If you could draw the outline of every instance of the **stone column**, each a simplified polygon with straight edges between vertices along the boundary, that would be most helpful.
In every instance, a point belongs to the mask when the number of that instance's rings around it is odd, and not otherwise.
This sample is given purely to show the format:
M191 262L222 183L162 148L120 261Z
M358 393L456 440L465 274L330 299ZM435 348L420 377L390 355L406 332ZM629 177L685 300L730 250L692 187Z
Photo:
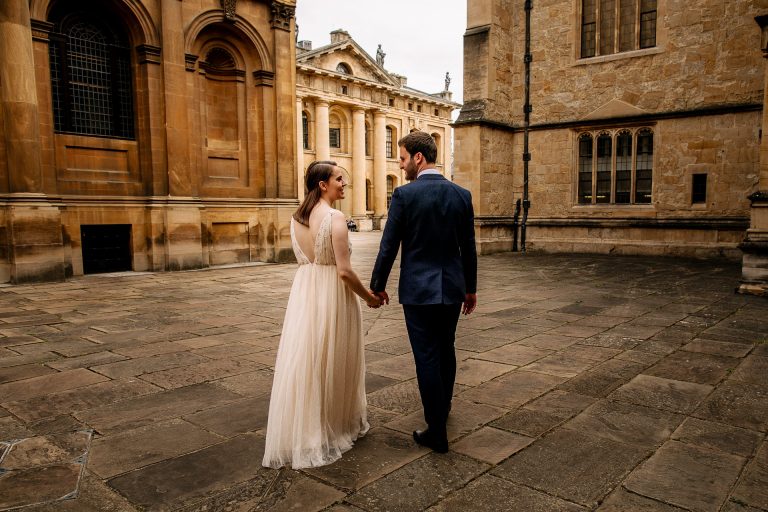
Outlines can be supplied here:
M5 167L8 177L7 184L0 185L0 191L6 190L10 193L0 211L0 230L3 234L0 244L0 281L17 283L63 279L71 269L65 266L60 210L43 195L43 182L39 116L29 3L25 1L0 1L0 106L2 110L3 138L0 143L5 146Z
M373 189L374 215L378 220L380 224L379 228L383 228L383 221L386 217L386 167L387 163L386 144L386 117L385 113L381 111L374 112L374 143L373 154L374 158L373 173ZM393 145L397 142L393 140Z
M295 6L276 0L272 0L271 5L271 25L273 29L275 68L275 127L277 135L277 156L278 198L295 198L297 194L295 164L289 156L293 154L293 147L296 143L290 140L290 136L295 117L293 110L295 108L296 80L295 21Z
M162 61L165 103L165 126L167 145L166 149L169 195L186 197L195 196L192 175L190 171L188 105L189 100L186 90L186 76L182 8L182 2L162 2Z
M329 103L323 100L315 100L315 115L316 119L315 126L315 138L316 160L330 160L329 133Z
M299 201L303 201L305 194L304 174L305 174L304 160L303 127L303 103L302 98L297 97L296 105L297 117L296 115L297 123L297 155L296 159L297 179L297 196Z
M761 124L763 136L760 142L759 177L756 191L749 196L751 203L750 215L751 221L744 240L740 245L743 255L742 274L741 283L738 292L759 295L768 295L768 136L768 112L765 107L768 103L768 65L764 62L763 66L764 82L764 89L762 120ZM768 14L756 17L762 32L762 46L763 56L768 58Z
M162 51L161 56L164 82L166 153L169 198L164 213L159 215L165 228L165 260L166 270L177 270L199 268L204 266L202 232L201 227L202 221L201 208L195 205L190 205L190 199L197 194L197 180L191 168L188 109L189 97L187 93L187 82L183 26L182 2L161 2ZM184 198L180 204L178 198Z
M0 104L3 110L3 114L9 187L10 192L23 193L38 193L42 191L42 175L41 152L38 105L29 9L28 2L22 1L2 1L0 5L0 85Z
M360 226L362 221L366 218L366 196L365 143L365 111L361 108L354 108L353 113L352 161L352 215L356 223Z

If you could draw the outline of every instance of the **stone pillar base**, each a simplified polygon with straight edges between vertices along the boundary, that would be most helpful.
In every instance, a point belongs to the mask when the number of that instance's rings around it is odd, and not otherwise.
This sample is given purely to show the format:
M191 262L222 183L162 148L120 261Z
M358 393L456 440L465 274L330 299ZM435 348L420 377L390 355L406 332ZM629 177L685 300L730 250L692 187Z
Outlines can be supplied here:
M183 270L203 268L208 265L203 261L201 219L201 212L199 208L185 208L175 207L167 211L166 221L167 239L166 245L167 251L167 270Z
M352 217L357 226L359 232L368 232L373 230L373 222L371 218L365 215L361 216L354 216Z
M0 212L0 282L10 282L16 284L33 282L60 281L72 274L71 265L65 261L61 223L61 212L59 208L48 203L35 202L27 204L23 203L5 207Z
M768 233L764 234L765 236L763 240L755 240L757 237L754 232L750 233L750 229L744 242L739 247L743 251L742 270L742 277L740 285L737 290L738 293L758 295L768 295Z

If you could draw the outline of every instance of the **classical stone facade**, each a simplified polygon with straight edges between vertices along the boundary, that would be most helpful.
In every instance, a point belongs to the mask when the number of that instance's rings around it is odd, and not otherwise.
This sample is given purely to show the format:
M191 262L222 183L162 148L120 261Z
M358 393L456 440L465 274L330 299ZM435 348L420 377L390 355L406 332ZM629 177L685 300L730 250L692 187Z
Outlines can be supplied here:
M107 270L174 270L237 262L290 259L289 218L296 205L295 70L293 0L200 0L193 2L149 0L8 0L0 3L0 283L52 279Z
M534 0L530 14L530 132L528 250L741 257L738 247L749 224L750 196L757 184L764 73L760 53L760 31L753 18L768 6L765 1L677 0ZM468 0L468 26L464 38L464 105L455 128L455 181L471 189L476 202L478 242L482 253L512 249L515 202L523 196L524 174L525 21L527 1Z
M331 32L331 44L313 49L310 41L299 41L297 49L297 104L298 180L302 185L307 166L314 160L334 160L343 168L348 182L346 198L337 206L349 218L353 218L361 230L378 229L385 218L389 200L393 189L404 182L404 173L399 169L397 140L415 128L432 134L438 145L437 169L451 179L451 114L459 105L452 101L447 77L444 91L432 95L408 87L406 77L389 72L384 67L385 54L379 46L375 60L367 53L342 29ZM299 192L302 198L304 191L300 185Z

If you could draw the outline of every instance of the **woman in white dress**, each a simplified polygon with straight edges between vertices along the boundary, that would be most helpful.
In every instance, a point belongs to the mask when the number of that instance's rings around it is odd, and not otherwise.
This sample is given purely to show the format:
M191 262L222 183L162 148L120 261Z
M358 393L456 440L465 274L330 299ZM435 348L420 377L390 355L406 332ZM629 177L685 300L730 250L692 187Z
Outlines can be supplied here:
M331 207L332 202L344 198L345 181L335 162L322 161L309 164L306 177L307 195L291 220L291 236L293 249L299 264L289 297L276 362L270 404L263 466L277 468L288 465L295 469L326 465L338 460L369 427L366 408L363 334L359 296L371 307L379 307L382 303L362 283L351 267L348 234L345 215Z

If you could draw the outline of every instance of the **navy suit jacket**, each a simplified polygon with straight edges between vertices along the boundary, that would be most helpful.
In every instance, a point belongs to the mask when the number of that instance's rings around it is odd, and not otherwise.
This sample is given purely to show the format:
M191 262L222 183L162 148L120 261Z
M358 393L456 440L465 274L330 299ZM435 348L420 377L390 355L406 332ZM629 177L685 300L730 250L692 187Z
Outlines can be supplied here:
M449 304L463 303L466 293L476 293L477 277L477 259L475 243L473 210L470 192L439 175L427 174L394 190L371 281L371 288L375 293L384 290L399 248L402 244L401 267L399 286L399 302L405 305Z

